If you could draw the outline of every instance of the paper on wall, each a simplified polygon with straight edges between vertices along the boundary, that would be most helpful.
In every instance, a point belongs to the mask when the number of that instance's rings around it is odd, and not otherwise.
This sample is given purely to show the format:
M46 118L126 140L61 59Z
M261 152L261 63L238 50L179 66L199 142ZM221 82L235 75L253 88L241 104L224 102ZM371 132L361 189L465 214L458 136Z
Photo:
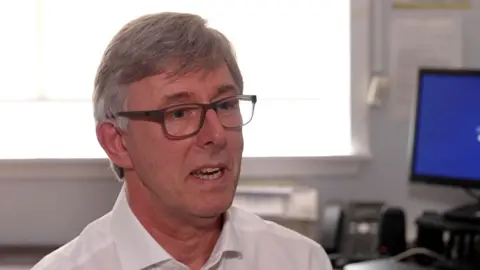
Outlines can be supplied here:
M391 93L391 101L393 117L397 119L404 119L410 117L416 97L418 71L419 67L458 67L462 66L463 54L463 42L462 19L454 16L436 17L428 16L424 18L410 17L398 17L393 20L391 31L391 41L389 57L390 61Z

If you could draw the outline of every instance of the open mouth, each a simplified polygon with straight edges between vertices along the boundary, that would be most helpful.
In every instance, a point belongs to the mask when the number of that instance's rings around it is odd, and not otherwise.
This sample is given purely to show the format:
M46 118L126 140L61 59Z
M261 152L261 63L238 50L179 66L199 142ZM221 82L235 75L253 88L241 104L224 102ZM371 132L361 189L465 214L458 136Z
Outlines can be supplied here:
M223 176L225 169L225 168L218 167L216 168L204 168L194 171L191 173L190 174L191 176L204 180L213 180L221 178Z

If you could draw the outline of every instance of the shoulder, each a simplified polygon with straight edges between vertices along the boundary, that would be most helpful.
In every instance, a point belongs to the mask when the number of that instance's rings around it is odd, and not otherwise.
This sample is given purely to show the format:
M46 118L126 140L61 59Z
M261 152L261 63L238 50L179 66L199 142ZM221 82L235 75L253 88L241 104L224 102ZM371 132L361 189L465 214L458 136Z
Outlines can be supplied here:
M79 270L88 269L90 264L97 260L98 258L112 255L113 241L108 229L110 214L108 214L87 225L81 233L77 237L41 259L31 270Z
M31 270L57 270L61 269L70 270L75 269L74 264L69 257L65 252L65 249L69 249L73 245L75 245L76 239L75 239L42 258Z
M298 262L294 265L303 265L307 264L304 269L332 270L328 256L323 248L316 241L297 232L283 226L275 222L266 220L254 214L235 207L231 209L234 219L234 225L236 230L244 240L243 243L249 248L258 250L267 249L271 255L282 256L286 256L290 262Z
M230 210L230 215L232 218L232 222L235 229L238 232L244 237L250 238L261 239L263 243L273 242L277 244L284 244L281 246L298 246L306 248L321 248L319 244L310 238L270 220L266 220L257 215L237 207L232 207Z

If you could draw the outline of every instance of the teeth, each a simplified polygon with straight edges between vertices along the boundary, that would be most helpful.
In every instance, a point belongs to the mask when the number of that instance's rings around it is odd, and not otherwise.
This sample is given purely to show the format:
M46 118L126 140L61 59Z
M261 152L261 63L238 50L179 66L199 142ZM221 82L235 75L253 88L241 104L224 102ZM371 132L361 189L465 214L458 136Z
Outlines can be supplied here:
M199 171L202 173L210 173L215 172L220 170L220 168L206 168Z
M206 168L198 171L193 172L191 175L192 175L203 180L211 180L216 179L220 177L222 173L222 169L220 168Z

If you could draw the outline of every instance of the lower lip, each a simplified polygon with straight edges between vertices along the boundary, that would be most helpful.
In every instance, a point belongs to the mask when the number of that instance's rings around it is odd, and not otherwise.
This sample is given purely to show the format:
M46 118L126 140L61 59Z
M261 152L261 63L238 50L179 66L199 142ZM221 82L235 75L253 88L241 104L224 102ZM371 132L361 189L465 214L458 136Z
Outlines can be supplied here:
M218 184L222 182L224 182L225 176L225 169L220 171L219 172L212 175L208 175L204 177L194 175L190 174L189 177L189 178L205 184Z

